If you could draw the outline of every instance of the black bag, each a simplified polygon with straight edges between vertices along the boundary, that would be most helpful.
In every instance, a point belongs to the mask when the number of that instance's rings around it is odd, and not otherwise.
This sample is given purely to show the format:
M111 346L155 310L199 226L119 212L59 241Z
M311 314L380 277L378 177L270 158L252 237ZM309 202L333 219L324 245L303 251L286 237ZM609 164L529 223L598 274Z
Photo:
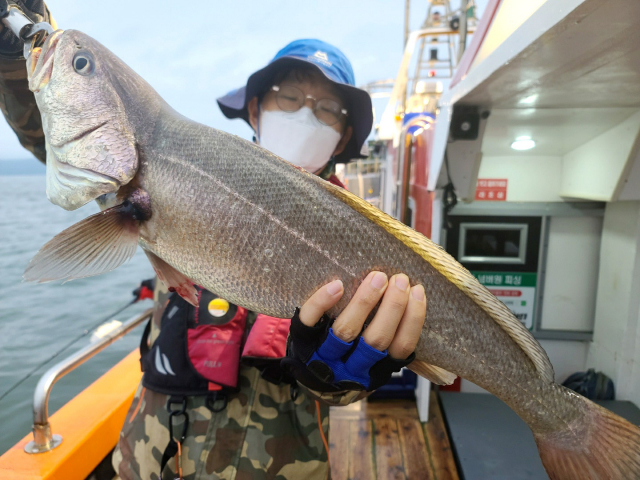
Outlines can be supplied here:
M571 375L563 382L563 386L568 388L591 400L615 400L615 391L613 382L608 376L601 372L597 372L593 369L590 369L586 372L578 372Z

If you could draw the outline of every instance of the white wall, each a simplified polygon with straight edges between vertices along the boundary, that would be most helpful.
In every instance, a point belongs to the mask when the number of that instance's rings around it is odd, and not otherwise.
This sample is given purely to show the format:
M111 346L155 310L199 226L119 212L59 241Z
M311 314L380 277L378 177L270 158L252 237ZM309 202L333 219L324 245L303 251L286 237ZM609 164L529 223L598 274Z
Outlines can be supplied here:
M545 329L589 331L593 329L595 310L595 302L598 280L600 247L603 224L603 217L552 217L550 221L545 281L543 292L541 327Z
M541 340L540 343L547 353L554 368L556 382L561 383L571 374L580 371L585 371L587 367L586 363L589 345L589 343L580 341L569 341ZM461 392L472 393L488 393L485 390L469 381L463 379L461 382Z
M540 340L540 343L547 353L554 368L556 383L562 383L570 374L580 371L584 371L588 368L587 359L589 348L589 342L577 341Z
M559 196L562 171L561 156L488 156L484 155L480 167L478 178L493 178L508 179L507 196L507 201L518 202L561 202L565 200Z
M640 113L639 111L613 128L593 139L563 156L562 165L562 181L560 194L564 197L573 198L582 198L603 201L617 200L624 186L624 182L628 176L637 152L638 147L640 124Z
M594 338L589 351L588 365L604 372L612 378L616 386L618 399L630 400L640 406L640 225L640 201L608 203L605 212L600 259L599 280L596 303Z
M582 200L609 201L640 199L640 110L608 111L600 114L592 110L585 112L577 110L566 111L558 119L550 114L536 115L537 123L533 121L524 113L527 109L520 109L516 115L507 110L498 110L489 117L482 143L482 154L478 178L508 178L507 201L520 202L556 202ZM459 159L451 163L452 171L456 173L454 184L461 183L456 178L471 178L473 173L470 164L474 142L455 142L449 145L449 158ZM530 135L538 142L534 149L518 153L508 148L509 143L520 133ZM614 126L603 132L597 119L604 119ZM466 192L467 183L462 182L464 191L458 192L461 198L473 197L473 192ZM580 116L585 117L589 121L575 120Z

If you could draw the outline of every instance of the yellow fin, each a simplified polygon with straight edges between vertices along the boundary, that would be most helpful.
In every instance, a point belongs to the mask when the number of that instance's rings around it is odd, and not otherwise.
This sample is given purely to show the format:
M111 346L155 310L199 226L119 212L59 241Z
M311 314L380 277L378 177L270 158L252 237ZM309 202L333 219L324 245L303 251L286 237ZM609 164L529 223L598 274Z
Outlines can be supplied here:
M529 357L542 378L550 382L554 382L554 375L553 368L546 353L532 335L507 307L478 282L476 278L441 247L421 234L374 207L369 203L346 190L335 186L328 182L317 179L318 183L336 197L395 237L425 260L449 281L469 297L495 321Z
M438 385L451 385L457 377L457 375L434 365L429 364L420 360L415 360L406 368L408 368L417 374Z

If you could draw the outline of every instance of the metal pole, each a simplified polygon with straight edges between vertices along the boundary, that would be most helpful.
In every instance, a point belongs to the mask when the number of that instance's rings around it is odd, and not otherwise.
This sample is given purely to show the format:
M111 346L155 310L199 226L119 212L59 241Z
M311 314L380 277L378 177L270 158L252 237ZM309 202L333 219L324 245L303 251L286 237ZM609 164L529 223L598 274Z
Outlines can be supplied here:
M34 422L33 426L34 440L28 443L24 448L27 453L40 453L48 451L58 446L63 441L61 436L52 434L51 428L48 417L48 401L53 386L58 380L105 348L119 338L123 336L152 316L153 311L151 307L141 314L130 319L108 335L96 342L87 346L49 369L40 379L34 392L33 413Z
M459 40L458 56L457 61L458 65L466 48L467 32L467 20L468 0L461 0L460 17Z
M410 0L405 0L405 17L404 32L404 36L403 51L406 46L409 34L409 27L410 5Z
M408 38L409 38L409 28L410 0L405 0L405 18L404 39L403 52L406 50ZM401 105L402 110L402 114L404 114L406 107L407 84L406 82L402 92Z

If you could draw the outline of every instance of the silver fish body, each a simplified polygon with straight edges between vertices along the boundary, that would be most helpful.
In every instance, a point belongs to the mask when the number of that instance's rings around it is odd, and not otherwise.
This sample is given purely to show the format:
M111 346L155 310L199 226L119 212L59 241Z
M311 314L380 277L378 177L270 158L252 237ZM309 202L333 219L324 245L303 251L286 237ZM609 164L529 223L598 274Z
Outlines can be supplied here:
M439 246L345 191L291 165L254 144L191 121L177 114L138 76L98 42L79 32L66 31L58 38L49 82L38 81L36 99L45 119L47 141L60 137L60 121L75 127L85 145L81 150L72 140L64 164L84 170L82 152L96 144L96 129L86 134L87 126L106 121L110 134L96 145L102 155L87 168L117 181L117 190L68 185L64 194L72 207L108 192L124 205L142 197L144 215L129 219L123 237L138 242L149 253L160 276L169 269L239 305L278 317L288 317L321 286L335 279L343 280L345 295L331 313L336 315L351 299L361 281L371 270L407 274L412 285L423 284L427 297L427 316L416 351L418 373L429 372L430 366L465 378L499 396L532 428L546 469L553 478L640 478L640 429L553 382L553 370L544 350L512 313ZM70 249L55 239L40 250L25 274L32 281L95 275L86 269L60 275L58 269L74 264ZM70 60L77 50L89 50L96 62L93 80L76 81ZM66 105L86 92L98 103L100 112L86 113L79 107ZM101 231L110 232L118 223L107 214L95 218ZM75 242L87 252L86 240L77 239L80 228L60 238ZM108 260L115 266L130 253L130 248ZM606 450L607 458L593 459ZM53 267L42 267L46 259Z

